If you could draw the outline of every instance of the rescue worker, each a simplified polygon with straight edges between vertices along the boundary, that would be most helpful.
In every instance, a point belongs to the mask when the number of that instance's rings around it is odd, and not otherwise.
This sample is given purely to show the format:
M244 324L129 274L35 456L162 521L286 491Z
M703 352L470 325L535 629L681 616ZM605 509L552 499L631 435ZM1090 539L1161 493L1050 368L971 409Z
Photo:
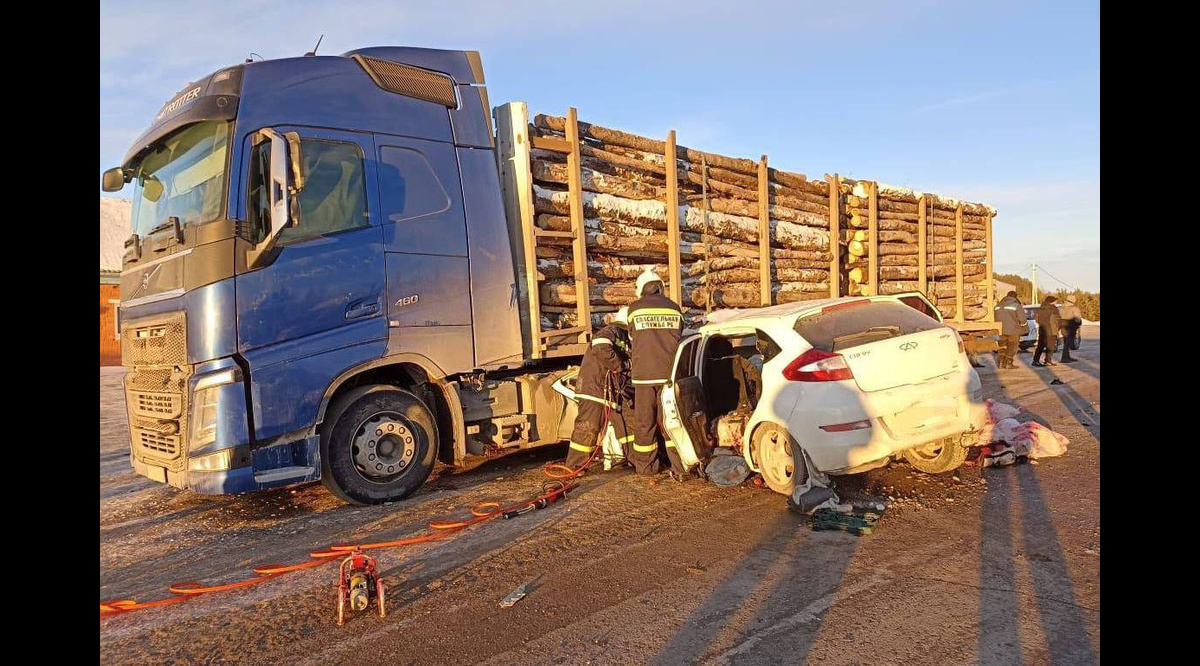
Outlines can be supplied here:
M631 459L638 475L655 475L661 471L657 438L661 431L661 393L668 381L682 333L682 313L679 306L664 295L664 282L653 270L647 269L637 278L636 289L638 299L631 304L629 314L629 326L632 349L631 380L634 387L634 443ZM662 432L672 469L681 476L684 470L668 434Z
M1000 322L1002 326L997 357L997 369L1015 368L1014 361L1018 353L1019 341L1027 329L1023 305L1020 301L1015 290L1011 290L995 307L995 321Z
M612 321L596 334L583 358L577 380L576 391L578 410L565 464L576 470L587 461L609 421L606 415L618 412L621 407L616 393L625 384L613 375L626 374L629 362L628 307L622 307L615 315ZM617 438L628 438L622 421L617 429Z
M1038 327L1038 340L1033 359L1032 366L1041 367L1058 365L1052 359L1061 325L1061 320L1058 308L1055 304L1056 299L1053 295L1045 297L1035 316ZM1044 353L1044 363L1038 360Z
M1076 298L1073 294L1066 297L1066 302L1060 310L1060 315L1064 332L1062 353L1060 359L1060 363L1072 363L1076 361L1071 357L1070 352L1077 347L1076 342L1079 329L1082 324L1082 316L1081 311L1076 304Z

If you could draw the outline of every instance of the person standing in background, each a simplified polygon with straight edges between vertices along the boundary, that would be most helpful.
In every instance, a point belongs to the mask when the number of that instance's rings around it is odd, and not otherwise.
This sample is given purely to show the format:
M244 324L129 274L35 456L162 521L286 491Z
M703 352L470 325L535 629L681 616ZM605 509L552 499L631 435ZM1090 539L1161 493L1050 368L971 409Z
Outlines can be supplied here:
M1019 341L1026 329L1026 323L1023 306L1019 299L1016 290L1011 290L1002 300L998 302L995 308L995 320L1002 325L997 356L997 369L1006 369L1015 367L1014 362L1018 352Z
M1082 314L1076 303L1075 295L1069 295L1060 311L1060 315L1064 331L1063 347L1060 359L1060 363L1072 363L1076 360L1071 357L1070 353L1076 346L1076 337L1082 324Z
M1061 318L1058 308L1055 304L1056 296L1046 296L1039 308L1036 315L1036 321L1038 325L1038 340L1033 359L1032 366L1041 367L1058 365L1052 359L1061 325ZM1044 353L1044 362L1039 360Z

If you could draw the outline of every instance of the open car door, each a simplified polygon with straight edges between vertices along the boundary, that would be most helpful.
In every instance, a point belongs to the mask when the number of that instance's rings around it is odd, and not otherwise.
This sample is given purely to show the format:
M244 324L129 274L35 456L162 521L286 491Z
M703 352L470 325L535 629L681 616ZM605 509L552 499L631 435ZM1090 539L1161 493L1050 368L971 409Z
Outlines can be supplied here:
M684 339L680 344L672 371L672 380L662 392L662 410L664 426L668 433L685 468L691 470L707 458L711 450L707 436L707 415L705 393L699 373L701 353L704 339L698 335Z

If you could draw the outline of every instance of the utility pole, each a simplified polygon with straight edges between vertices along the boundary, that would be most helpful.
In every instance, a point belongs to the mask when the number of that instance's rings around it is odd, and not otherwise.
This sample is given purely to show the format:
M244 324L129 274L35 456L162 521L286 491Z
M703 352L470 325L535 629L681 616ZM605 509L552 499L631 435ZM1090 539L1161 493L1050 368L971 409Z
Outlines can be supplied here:
M1031 304L1038 304L1037 279L1037 266L1035 262L1031 267Z

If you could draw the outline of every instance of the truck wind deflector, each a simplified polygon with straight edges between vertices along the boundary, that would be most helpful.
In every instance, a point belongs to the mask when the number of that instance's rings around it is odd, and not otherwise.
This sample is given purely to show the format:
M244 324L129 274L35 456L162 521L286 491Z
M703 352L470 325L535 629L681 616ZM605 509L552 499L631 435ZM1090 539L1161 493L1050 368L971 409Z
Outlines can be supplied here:
M445 74L413 66L361 55L353 55L352 58L362 66L365 71L378 86L390 92L440 104L449 108L459 108L458 99L453 79Z

